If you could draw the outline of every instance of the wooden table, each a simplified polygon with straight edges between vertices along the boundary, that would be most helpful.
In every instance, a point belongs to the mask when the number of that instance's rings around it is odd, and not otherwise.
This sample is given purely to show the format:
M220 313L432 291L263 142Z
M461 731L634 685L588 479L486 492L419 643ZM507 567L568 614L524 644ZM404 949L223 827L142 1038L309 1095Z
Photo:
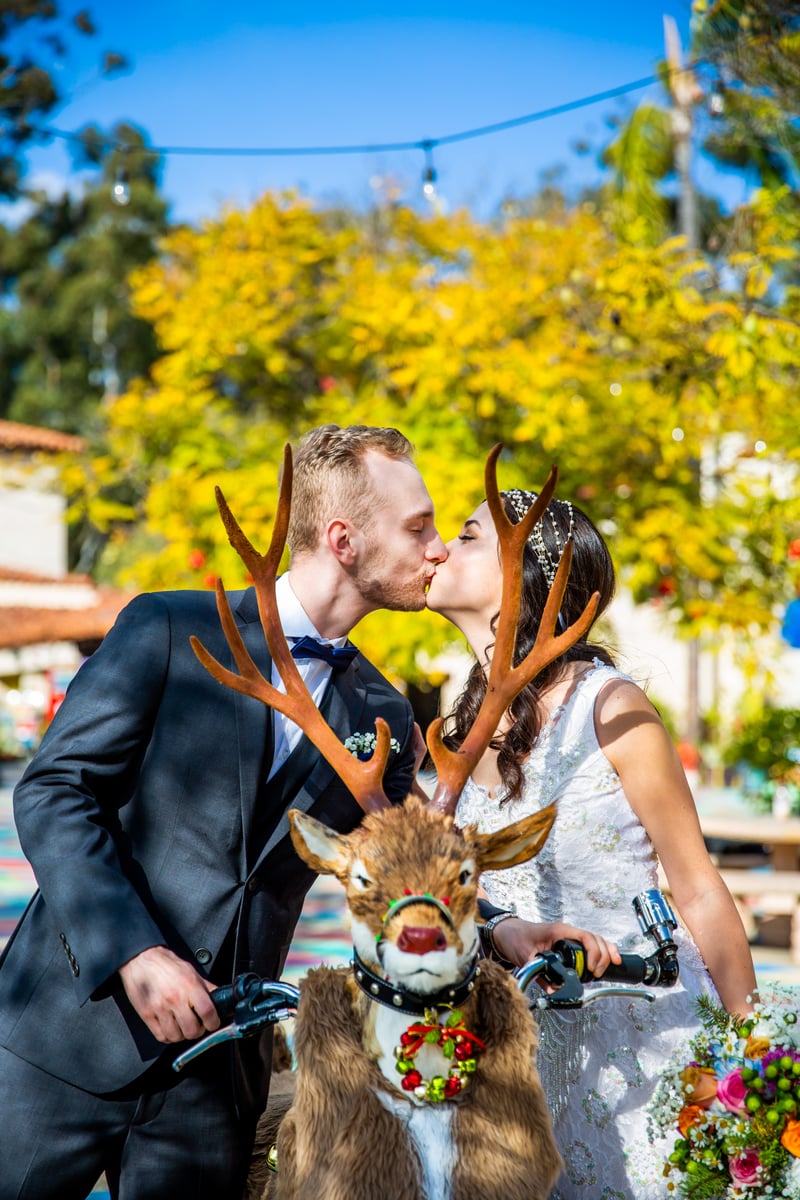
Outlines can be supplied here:
M727 811L704 811L701 804L699 811L701 828L705 839L763 845L768 852L768 865L752 869L727 868L721 863L719 872L744 914L751 908L772 913L786 913L791 919L790 946L793 962L800 963L800 818L782 818L764 814L748 814L739 808Z
M769 849L770 864L775 870L796 871L800 865L800 818L780 818L769 815L715 814L704 814L700 812L700 823L704 837L733 842L762 844Z

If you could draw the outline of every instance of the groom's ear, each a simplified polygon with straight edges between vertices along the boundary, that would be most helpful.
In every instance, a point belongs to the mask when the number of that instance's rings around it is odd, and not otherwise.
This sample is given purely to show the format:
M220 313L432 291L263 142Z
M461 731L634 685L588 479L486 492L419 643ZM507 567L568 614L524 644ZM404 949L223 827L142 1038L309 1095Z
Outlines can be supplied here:
M325 535L329 549L336 559L344 566L351 566L355 560L356 554L357 531L352 523L343 518L333 518L327 525Z

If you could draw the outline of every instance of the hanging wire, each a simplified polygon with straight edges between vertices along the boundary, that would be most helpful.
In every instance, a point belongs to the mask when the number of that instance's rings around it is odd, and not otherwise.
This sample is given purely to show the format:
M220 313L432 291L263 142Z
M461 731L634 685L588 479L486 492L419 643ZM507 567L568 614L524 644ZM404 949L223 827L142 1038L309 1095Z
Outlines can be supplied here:
M141 147L138 153L152 157L188 156L223 157L301 157L374 154L392 152L420 151L428 155L434 148L487 136L561 115L639 90L664 80L664 73L647 76L606 90L510 119L432 138L393 142L315 146L274 147L164 146ZM39 134L68 141L81 142L83 136L79 132L61 130L51 126L33 126ZM697 59L686 66L674 69L668 74L692 71L710 60ZM120 147L121 143L111 137L97 138L97 144L112 149Z

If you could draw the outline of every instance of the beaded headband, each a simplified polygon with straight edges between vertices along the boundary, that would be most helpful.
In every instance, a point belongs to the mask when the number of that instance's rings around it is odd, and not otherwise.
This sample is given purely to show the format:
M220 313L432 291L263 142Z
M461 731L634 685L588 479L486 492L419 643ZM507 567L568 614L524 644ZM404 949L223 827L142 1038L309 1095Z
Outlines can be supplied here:
M566 544L571 540L574 526L574 514L571 502L553 499L552 503L560 503L569 512L569 527L566 537L563 541L555 519L549 507L535 526L527 541L542 569L549 587L552 587ZM537 493L518 489L503 491L503 496L510 502L516 514L521 520L537 498ZM549 517L557 549L557 555L553 557L545 542L543 534L543 523L545 516Z

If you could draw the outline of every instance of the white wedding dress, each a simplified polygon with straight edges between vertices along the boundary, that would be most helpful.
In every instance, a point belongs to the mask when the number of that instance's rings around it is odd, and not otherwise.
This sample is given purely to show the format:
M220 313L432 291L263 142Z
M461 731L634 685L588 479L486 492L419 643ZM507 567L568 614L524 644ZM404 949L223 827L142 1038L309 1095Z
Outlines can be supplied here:
M475 824L484 832L499 829L554 801L559 805L554 826L540 854L531 861L500 872L486 873L481 880L492 903L533 921L564 921L606 936L624 951L650 954L655 944L642 934L630 902L638 892L657 886L657 861L649 838L627 801L618 776L598 745L594 724L595 697L612 678L628 678L597 660L563 704L552 714L524 766L525 785L520 799L502 806L502 791L495 798L470 779L459 801L456 818L459 825ZM555 1200L668 1200L663 1170L673 1138L651 1146L644 1111L666 1060L700 1027L694 1000L703 992L718 999L699 953L688 932L680 927L674 937L679 947L680 981L676 987L658 992L655 1004L618 998L603 999L582 1010L543 1013L537 1062L553 1116L555 1136L566 1167L552 1195Z

